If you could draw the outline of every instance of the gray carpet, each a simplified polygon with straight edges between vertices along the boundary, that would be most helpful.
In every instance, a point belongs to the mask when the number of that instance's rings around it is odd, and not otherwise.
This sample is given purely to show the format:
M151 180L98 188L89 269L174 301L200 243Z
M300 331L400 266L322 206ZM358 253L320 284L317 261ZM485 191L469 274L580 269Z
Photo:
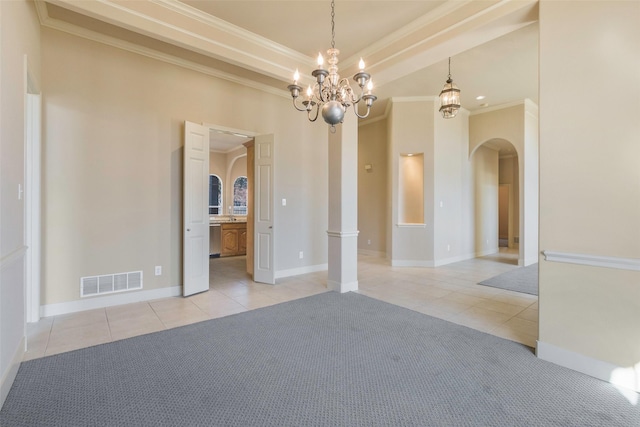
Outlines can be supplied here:
M521 267L501 274L486 280L479 282L478 284L486 286L494 287L512 291L534 295L538 295L538 263L536 263L525 267Z
M612 385L535 358L531 348L357 294L326 293L240 314L23 363L0 415L0 426L444 426L640 426L640 407L631 405Z

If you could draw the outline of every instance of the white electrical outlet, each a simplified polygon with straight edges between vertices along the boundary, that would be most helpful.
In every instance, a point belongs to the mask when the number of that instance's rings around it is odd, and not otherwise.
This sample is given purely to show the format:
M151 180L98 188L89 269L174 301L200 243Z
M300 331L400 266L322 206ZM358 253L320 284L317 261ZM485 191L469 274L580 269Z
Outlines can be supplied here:
M372 244L371 243L371 239L368 239L367 242L368 245Z
M155 274L156 276L160 276L162 273L162 267L160 266L155 266Z
M286 198L283 198L282 201L282 206L286 206L287 203Z
M450 244L448 244L447 247L447 251L450 251Z
M299 259L303 259L304 256L303 251L300 251L299 254Z

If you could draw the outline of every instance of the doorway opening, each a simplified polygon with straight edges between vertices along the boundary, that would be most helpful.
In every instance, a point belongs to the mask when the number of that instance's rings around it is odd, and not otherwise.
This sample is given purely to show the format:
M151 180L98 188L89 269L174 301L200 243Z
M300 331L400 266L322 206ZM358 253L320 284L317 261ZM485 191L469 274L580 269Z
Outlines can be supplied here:
M253 229L253 224L249 225L250 219L248 209L247 188L253 185L248 168L248 144L254 140L250 132L226 129L216 125L209 125L209 151L210 155L209 170L209 206L210 224L209 265L211 275L225 275L232 273L233 277L241 277L252 276L253 266L249 262L252 257L247 257L247 248L251 253L253 248L248 248L248 231Z
M236 252L242 247L246 250L247 257L245 264L248 273L256 283L275 284L274 193L274 134L259 135L254 133L205 124L201 124L185 121L184 189L183 206L184 229L183 240L183 297L209 290L211 269L210 246L211 226L216 223L221 224L221 256L226 242L235 243ZM217 158L211 150L211 134L222 139L236 137L245 138L246 158L244 169L247 185L247 209L245 218L238 215L243 207L237 212L231 204L226 215L211 215L209 201L210 164L216 162ZM238 158L245 156L233 152L230 163L231 167ZM228 228L230 237L226 237L224 228ZM231 176L232 171L221 175ZM226 200L233 200L231 195ZM232 189L234 185L226 185Z
M496 261L515 265L519 264L520 254L520 193L519 188L520 176L518 155L514 145L508 140L496 138L489 140L478 146L472 155L477 182L476 183L476 253L483 257Z

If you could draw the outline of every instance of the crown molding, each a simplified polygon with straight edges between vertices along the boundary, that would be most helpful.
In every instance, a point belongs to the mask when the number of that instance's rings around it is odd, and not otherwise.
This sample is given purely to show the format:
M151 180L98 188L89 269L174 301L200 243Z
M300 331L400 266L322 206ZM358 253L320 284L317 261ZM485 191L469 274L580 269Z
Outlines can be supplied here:
M289 57L292 61L303 62L315 61L315 59L247 30L204 12L185 3L175 0L149 0L149 1L188 18L196 20L211 27L247 41L269 51L274 52Z
M112 0L79 1L75 0L47 0L50 4L78 13L187 49L280 80L287 81L295 69L302 63L313 63L314 59L236 26L206 14L176 0L160 0L120 2Z
M376 76L377 85L382 85L442 60L528 25L535 21L531 12L537 4L538 0L495 0L486 2L470 1L449 1L400 30L362 50L357 55L368 58L368 70ZM434 30L439 22L448 22L442 28ZM353 57L344 62L350 64L357 59Z
M38 6L39 14L42 26L106 45L119 49L144 56L167 63L217 78L238 84L281 97L289 99L291 95L288 91L278 89L268 85L257 82L253 80L228 73L171 55L145 47L94 31L72 24L49 17L46 11L46 6ZM44 2L38 1L37 5Z
M348 67L357 64L360 57L365 57L370 56L379 51L389 48L415 33L428 27L439 20L469 4L472 0L445 2L428 13L405 25L400 29L379 40L362 50L362 52L347 58L342 62ZM369 64L373 66L380 63Z

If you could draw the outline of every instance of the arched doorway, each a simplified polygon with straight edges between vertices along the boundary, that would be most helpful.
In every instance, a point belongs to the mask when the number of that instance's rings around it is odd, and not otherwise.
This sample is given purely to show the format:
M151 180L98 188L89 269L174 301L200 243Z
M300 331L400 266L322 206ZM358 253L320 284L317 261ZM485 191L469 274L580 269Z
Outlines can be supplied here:
M510 141L500 138L492 138L475 147L470 157L476 177L475 198L475 227L476 253L493 258L498 261L517 265L520 258L520 208L521 204L519 155L516 146Z

